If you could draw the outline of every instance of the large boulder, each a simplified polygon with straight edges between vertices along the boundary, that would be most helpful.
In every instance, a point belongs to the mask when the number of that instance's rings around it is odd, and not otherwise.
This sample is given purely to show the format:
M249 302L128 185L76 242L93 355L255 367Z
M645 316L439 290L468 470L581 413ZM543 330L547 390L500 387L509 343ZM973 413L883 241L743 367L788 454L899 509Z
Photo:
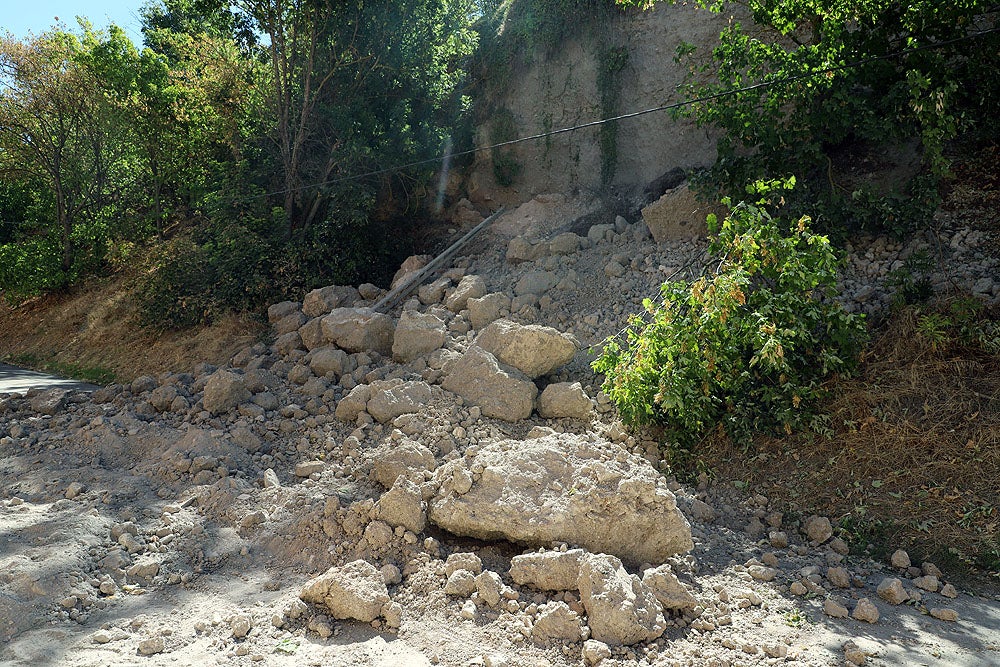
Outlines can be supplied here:
M691 609L698 605L698 601L677 578L669 564L663 564L656 568L647 569L643 574L642 583L651 590L664 609L681 611Z
M395 330L392 348L393 357L397 362L406 363L437 350L443 346L447 335L445 322L435 315L421 313L414 311L403 311L397 324Z
M554 383L547 386L542 392L538 400L538 413L541 417L553 419L560 418L571 418L585 420L590 418L594 411L594 404L579 382L572 383Z
M604 554L593 554L585 558L581 564L578 586L582 603L586 610L592 638L610 645L629 645L653 640L662 635L666 628L666 623L656 596L638 577L627 572L618 558Z
M41 392L30 400L30 405L33 410L38 413L52 416L63 410L67 402L69 391L65 389L57 388L52 388Z
M385 488L392 488L399 476L409 477L417 475L421 481L425 472L434 470L437 464L434 454L427 447L416 441L410 440L405 440L387 451L378 451L372 463L371 476Z
M511 559L510 576L517 585L527 585L540 590L553 590L558 591L577 590L581 562L586 553L583 549L569 549L565 551L553 551L535 552L515 556Z
M402 382L397 380L393 381L373 383L371 395L366 407L368 413L375 419L381 423L385 423L401 415L423 411L429 404L432 396L430 387L427 383L420 381L412 381Z
M446 463L434 472L438 488L429 504L429 521L454 534L490 540L503 539L544 547L554 542L569 542L593 551L613 554L632 562L662 563L667 557L693 549L689 524L677 508L675 498L660 475L647 461L605 441L591 441L587 436L556 434L532 440L487 443L476 454Z
M251 396L241 376L231 371L225 370L218 370L208 380L204 388L203 405L204 409L214 414L219 414L232 409L245 402L249 401Z
M509 310L511 306L511 299L506 294L495 292L476 299L470 299L467 304L470 323L473 329L479 330L496 320L500 319L504 310Z
M521 371L531 379L550 373L572 360L577 350L577 344L571 335L564 334L553 328L537 325L523 325L504 319L493 321L476 337L476 345L491 353L500 361Z
M391 351L394 329L393 321L390 317L368 308L336 308L328 315L322 318L322 330L327 341L333 343L342 349L352 353L373 351L388 355Z
M324 377L329 373L333 373L335 377L340 378L346 371L350 373L351 360L350 356L344 351L338 348L328 346L313 351L313 353L310 363L310 367L313 373L320 378Z
M518 370L500 363L492 354L475 345L460 358L450 364L442 385L444 389L462 397L467 401L480 407L484 416L512 422L528 418L531 414L538 389L530 379Z
M325 346L327 343L322 326L322 317L316 317L306 322L298 331L301 345L310 351Z
M381 520L393 527L400 526L416 534L421 533L426 525L426 507L423 501L420 488L413 482L403 477L399 477L388 492L382 495L373 508L372 515L373 520Z
M334 285L313 290L306 295L302 304L302 312L307 316L313 318L323 316L331 312L334 308L348 306L361 297L355 287Z
M458 285L445 301L445 306L453 312L458 312L466 308L467 302L473 298L479 298L485 295L487 291L486 285L482 277L477 275L470 275L462 278Z
M299 597L305 602L324 606L335 619L353 619L367 623L375 620L382 614L382 610L390 601L384 577L375 566L365 561L357 560L340 567L332 567L322 575L309 581L301 591Z
M658 200L642 209L642 217L656 242L660 243L670 240L679 240L703 237L707 235L706 217L710 212L720 216L725 216L725 208L720 205L711 206L699 202L686 182L662 195Z

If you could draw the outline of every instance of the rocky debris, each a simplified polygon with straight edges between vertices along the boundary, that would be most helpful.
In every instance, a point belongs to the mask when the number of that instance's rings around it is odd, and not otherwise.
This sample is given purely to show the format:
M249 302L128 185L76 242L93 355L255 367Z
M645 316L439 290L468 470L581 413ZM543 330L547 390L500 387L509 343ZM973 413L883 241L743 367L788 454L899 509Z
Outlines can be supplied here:
M586 555L583 549L571 549L564 551L543 551L524 554L511 558L510 577L517 585L527 585L537 589L558 591L575 590L578 585L581 559Z
M424 472L436 469L437 463L434 454L426 447L417 441L409 440L404 440L387 451L380 451L373 461L372 466L372 477L380 484L387 489L393 487L397 479L400 475L409 478L417 475L422 482Z
M880 615L877 607L867 598L860 598L857 602L851 616L855 620L871 623L876 623Z
M328 314L334 309L341 306L348 306L361 297L355 288L347 286L328 286L313 290L307 294L303 300L301 310L308 318L316 318Z
M65 389L53 388L41 392L37 395L30 399L30 403L31 409L40 414L48 415L52 416L57 414L65 408L70 391Z
M433 259L431 255L413 255L408 257L401 263L400 268L396 271L390 284L390 289L394 289L408 280L411 276L424 267Z
M426 525L426 507L419 487L411 481L400 475L387 493L383 494L375 504L372 514L373 519L384 521L392 527L401 526L415 534L421 533Z
M163 636L154 636L140 640L137 646L138 655L149 656L161 653L165 650L165 642Z
M803 531L811 540L817 544L822 544L832 537L833 532L831 522L827 517L815 516L811 516L804 522Z
M465 309L469 300L483 297L487 292L487 288L485 282L481 276L475 275L469 275L462 277L459 283L453 291L446 299L444 304L447 309L453 312L457 313Z
M445 293L452 283L451 277L442 277L429 284L419 287L417 291L418 300L425 305L432 305L440 303L444 297Z
M501 319L491 323L476 337L476 344L483 349L492 354L501 362L518 369L530 378L536 378L550 373L571 361L576 353L577 345L573 338L550 327L535 325L521 325L511 321Z
M607 443L570 435L555 435L527 441L502 441L485 445L472 455L443 465L434 474L439 487L430 502L429 521L455 534L483 539L503 539L541 546L556 542L575 543L594 552L612 553L637 562L661 562L669 556L692 549L690 527L676 506L675 498L657 472L645 461ZM549 480L540 486L539 479Z
M958 593L955 587L951 583L947 583L942 586L941 591L939 591L942 596L954 599L958 597Z
M333 566L323 574L309 581L302 589L299 596L304 602L323 606L335 619L353 619L368 623L373 621L382 615L383 608L391 602L384 579L380 571L367 561L357 560L340 567Z
M410 381L392 380L383 382L376 382L371 385L371 396L366 405L367 412L380 423L386 423L402 415L422 411L430 403L432 395L430 386L421 381Z
M487 294L480 298L471 298L467 303L470 323L473 329L480 330L509 313L511 306L511 298L505 294L498 292Z
M931 616L937 619L948 622L956 622L959 618L958 614L955 610L946 608L930 608L929 613Z
M447 595L466 598L472 595L477 589L476 576L472 573L464 569L460 569L449 574L445 586L444 591Z
M582 655L584 662L588 667L592 667L599 664L603 660L611 658L612 654L611 648L605 643L600 641L590 639L584 642L582 650Z
M911 562L908 553L900 548L892 554L890 560L892 566L899 569L906 569L911 566Z
M448 556L445 563L445 572L449 576L455 572L460 571L465 571L470 573L475 576L483 573L483 565L479 556L471 552L457 552Z
M551 602L543 606L539 611L531 631L532 639L539 643L545 643L550 641L567 642L579 642L583 637L583 625L579 614L571 609L566 603L561 602Z
M289 315L299 310L301 305L297 302L289 301L283 301L269 306L267 313L269 323L274 324Z
M847 607L832 598L829 598L823 602L823 613L833 618L848 618L849 614Z
M392 347L393 358L400 363L407 363L413 360L431 353L444 345L447 334L445 322L435 315L403 310L396 327Z
M213 414L219 414L233 409L241 404L250 400L251 394L247 389L241 376L232 371L223 369L213 373L205 384L203 402L204 409Z
M720 205L712 206L699 202L686 182L667 191L656 201L642 209L642 218L657 243L696 237L704 237L708 232L705 220L708 214L714 213L722 218L725 214L725 208Z
M629 645L652 640L663 634L666 624L655 594L637 576L627 573L620 560L612 556L603 554L591 554L584 558L581 564L578 585L582 602L586 610L592 638L610 645Z
M551 419L568 418L586 420L594 414L595 410L594 401L586 394L580 382L551 383L542 391L538 399L538 416Z
M394 332L394 324L390 317L367 308L336 308L320 320L323 334L327 341L348 352L355 353L372 351L387 355L391 354Z
M327 346L312 350L312 356L309 366L311 370L317 377L322 378L330 375L334 378L339 378L352 371L357 364L345 351L335 347Z
M912 580L912 584L919 589L931 592L937 592L940 585L938 577L934 575L923 575L925 576L918 577Z
M903 587L901 580L897 578L885 578L879 584L877 588L877 595L884 600L895 605L901 604L910 598Z
M655 596L665 610L682 611L692 609L698 605L698 601L677 578L669 564L664 564L656 568L647 569L643 574L642 582Z
M478 346L474 346L452 364L441 385L444 389L460 396L467 401L481 408L485 416L512 422L525 419L531 415L538 390L534 383L517 369L500 363L496 357Z
M349 423L355 422L360 414L365 411L372 395L372 386L367 384L362 384L356 386L345 396L338 403L335 412L335 416L342 421Z

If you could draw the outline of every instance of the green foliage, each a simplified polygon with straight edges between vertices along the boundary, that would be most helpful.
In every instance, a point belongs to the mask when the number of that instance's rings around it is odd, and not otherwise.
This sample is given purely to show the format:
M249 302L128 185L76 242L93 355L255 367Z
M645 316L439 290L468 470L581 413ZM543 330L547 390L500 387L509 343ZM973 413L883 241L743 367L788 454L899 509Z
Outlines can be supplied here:
M625 47L605 47L599 55L599 68L596 82L600 97L601 118L609 118L618 114L621 95L621 75L629 63L629 50ZM617 146L618 122L601 124L599 142L601 154L601 183L606 186L610 185L614 177L618 155Z
M626 344L610 338L593 367L606 376L603 388L629 424L664 424L670 440L684 446L695 442L718 423L736 440L748 444L753 433L822 427L813 410L827 380L854 370L866 335L862 317L847 313L833 301L838 260L827 238L810 232L807 216L789 224L770 216L766 196L770 186L759 184L749 192L762 198L736 205L721 225L711 215L708 221L715 234L710 249L715 261L713 269L693 283L667 282L662 286L660 302L644 302L649 318L634 317L626 332Z
M992 355L1000 355L1000 320L991 317L983 302L971 297L955 299L946 305L917 310L916 332L920 339L935 352L940 353L952 351L957 347L980 351Z
M491 159L495 181L503 187L509 187L514 184L523 167L509 147L498 147L491 150ZM516 120L512 112L504 106L494 112L491 119L490 140L492 144L497 144L512 140L518 137Z
M795 214L811 211L822 229L859 228L903 234L927 222L937 202L934 181L948 170L944 147L961 131L996 132L995 110L1000 100L1000 33L954 42L991 26L994 3L984 0L898 2L894 0L745 0L756 25L751 29L733 21L722 31L710 58L684 47L677 55L692 68L685 92L692 98L727 93L685 109L700 122L722 129L718 158L710 173L711 185L725 193L739 192L744 184L771 174L795 174L800 184L787 203ZM923 182L889 184L876 189L862 184L837 168L868 156L879 162L888 149L918 141L925 171ZM701 0L700 5L721 11L722 2ZM729 94L767 81L771 84Z

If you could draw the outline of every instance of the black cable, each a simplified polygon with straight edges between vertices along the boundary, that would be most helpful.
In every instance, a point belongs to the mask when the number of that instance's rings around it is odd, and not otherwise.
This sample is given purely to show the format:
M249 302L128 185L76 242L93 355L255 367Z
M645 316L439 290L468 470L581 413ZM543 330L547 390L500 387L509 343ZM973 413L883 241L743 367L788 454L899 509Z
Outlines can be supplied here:
M230 199L227 203L238 203L356 180L393 173L446 160L487 151L508 146L599 126L607 123L630 119L654 113L670 110L732 96L779 84L791 83L831 73L860 67L871 63L895 58L923 51L936 49L1000 32L999 27L945 41L904 50L818 70L805 74L765 81L741 88L729 90L683 101L664 105L536 134L436 157L353 175L340 177L313 184L300 186L239 198Z

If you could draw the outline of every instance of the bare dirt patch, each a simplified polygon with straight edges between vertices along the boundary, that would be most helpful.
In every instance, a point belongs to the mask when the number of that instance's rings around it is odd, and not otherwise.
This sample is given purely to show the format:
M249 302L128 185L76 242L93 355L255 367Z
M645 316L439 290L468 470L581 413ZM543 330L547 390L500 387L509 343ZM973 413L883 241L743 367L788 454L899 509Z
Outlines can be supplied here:
M175 332L156 332L141 328L136 321L137 304L133 288L135 281L129 276L94 279L65 293L49 294L16 306L0 302L0 358L56 370L76 369L86 371L105 369L126 382L142 374L155 374L167 371L187 371L197 362L223 363L239 350L260 338L266 332L263 324L246 315L231 315L208 327Z

